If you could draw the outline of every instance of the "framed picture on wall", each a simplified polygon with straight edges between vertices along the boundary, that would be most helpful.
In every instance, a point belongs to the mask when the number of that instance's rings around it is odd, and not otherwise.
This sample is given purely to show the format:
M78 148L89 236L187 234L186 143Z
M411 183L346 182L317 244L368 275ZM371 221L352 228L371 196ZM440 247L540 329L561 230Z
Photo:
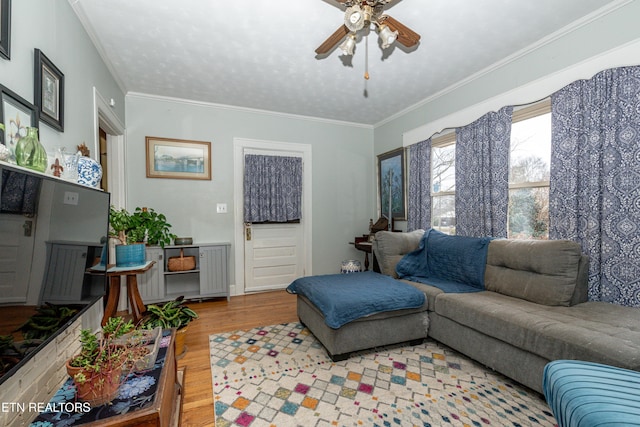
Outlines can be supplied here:
M201 180L211 180L211 142L152 137L146 136L146 177L151 178L197 179Z
M26 127L38 127L38 120L36 107L4 86L0 86L0 122L4 124L5 128L4 132L0 132L0 142L8 148L13 158L18 140L27 133Z
M11 25L11 0L0 0L0 57L7 59L10 59L10 47Z
M378 155L378 178L380 209L381 216L389 217L390 213L393 219L398 220L406 220L406 202L405 179L405 157L404 148L401 148Z
M35 105L39 108L40 119L55 129L62 132L64 131L64 75L39 49L35 49L34 88Z

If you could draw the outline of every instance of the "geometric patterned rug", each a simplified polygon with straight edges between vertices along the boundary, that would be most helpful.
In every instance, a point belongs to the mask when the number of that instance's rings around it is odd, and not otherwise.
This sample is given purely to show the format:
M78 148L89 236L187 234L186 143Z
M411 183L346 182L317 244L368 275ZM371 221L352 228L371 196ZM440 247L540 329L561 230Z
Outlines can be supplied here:
M321 344L300 323L288 323L213 335L209 337L216 427L364 426L557 426L553 416L543 398L538 394L430 339L417 346L391 346L357 353L344 361L332 363Z

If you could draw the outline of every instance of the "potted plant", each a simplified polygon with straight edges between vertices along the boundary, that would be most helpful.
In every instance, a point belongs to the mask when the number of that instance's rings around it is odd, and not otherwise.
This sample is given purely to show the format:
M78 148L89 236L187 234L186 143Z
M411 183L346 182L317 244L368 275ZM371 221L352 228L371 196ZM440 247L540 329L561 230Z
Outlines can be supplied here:
M148 245L158 245L162 247L169 244L172 240L176 238L176 235L171 233L171 224L168 223L165 215L157 212L153 208L137 207L132 216L134 224L136 228L136 232L144 234L144 236Z
M120 267L134 266L144 264L145 260L145 243L151 245L159 245L163 247L176 237L171 231L171 225L167 221L165 215L158 213L153 209L137 207L132 214L123 208L118 210L111 206L109 215L110 235L119 241L121 245L116 245L116 265Z
M144 230L139 227L137 221L132 214L123 208L118 210L114 207L110 205L109 220L110 229L109 235L121 242L115 246L116 254L116 267L130 267L144 264L146 259L144 239Z
M128 373L129 366L126 362L133 362L138 353L134 345L130 346L116 343L118 338L134 329L132 321L125 322L122 317L109 318L99 334L92 333L90 329L83 329L80 336L81 348L80 353L68 360L66 366L68 374L74 381L78 398L97 406L110 402L116 397L123 379Z
M147 310L143 319L142 324L144 328L151 329L159 326L165 329L176 328L176 338L175 343L177 356L182 355L186 349L184 343L185 336L189 323L198 318L198 314L193 310L187 306L184 300L184 296L180 296L173 300L160 305L152 304L147 305Z

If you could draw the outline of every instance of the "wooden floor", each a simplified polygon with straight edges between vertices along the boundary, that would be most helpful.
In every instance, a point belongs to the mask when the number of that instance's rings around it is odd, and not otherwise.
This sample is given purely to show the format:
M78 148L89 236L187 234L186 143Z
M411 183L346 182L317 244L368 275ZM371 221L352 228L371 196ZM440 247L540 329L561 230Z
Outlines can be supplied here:
M185 375L183 409L180 426L185 427L214 426L213 400L208 339L210 334L241 329L249 329L259 326L297 321L296 306L296 297L283 291L278 291L231 297L230 303L223 299L188 304L199 314L199 318L189 325L185 342L188 350L178 362L178 368L186 367Z

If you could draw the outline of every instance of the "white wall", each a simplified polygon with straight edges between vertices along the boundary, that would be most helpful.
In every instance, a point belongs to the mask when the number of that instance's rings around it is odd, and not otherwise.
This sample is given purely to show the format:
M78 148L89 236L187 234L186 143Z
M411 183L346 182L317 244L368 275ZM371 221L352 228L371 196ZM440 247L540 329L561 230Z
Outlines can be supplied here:
M425 101L375 128L374 137L374 153L379 154L400 146L418 142L447 127L456 127L468 124L489 111L496 111L503 106L531 102L544 98L565 85L580 78L587 78L604 69L619 66L640 64L640 25L636 22L640 14L640 1L636 0L624 3L620 8L581 25L561 32L487 69Z
M369 219L375 216L375 165L372 147L373 128L278 114L134 94L126 96L127 144L126 148L127 208L147 206L165 214L173 227L172 231L179 236L193 237L195 242L229 242L234 246L234 194L233 137L271 141L308 144L312 146L313 274L339 273L340 261L356 257L360 260L364 256L348 244L355 236L367 232ZM145 136L205 141L212 142L212 181L146 178L145 159ZM216 214L216 203L227 203L229 214ZM233 258L230 270L236 269ZM230 282L235 285L235 276Z
M0 59L0 83L31 103L34 103L34 48L40 49L65 75L64 132L59 132L40 122L40 139L51 157L59 146L75 150L76 146L84 142L91 147L95 142L93 96L94 86L105 99L115 99L114 113L124 122L124 93L117 85L69 4L67 0L13 0L12 5L11 44L11 60ZM95 158L97 154L93 149L91 155Z

